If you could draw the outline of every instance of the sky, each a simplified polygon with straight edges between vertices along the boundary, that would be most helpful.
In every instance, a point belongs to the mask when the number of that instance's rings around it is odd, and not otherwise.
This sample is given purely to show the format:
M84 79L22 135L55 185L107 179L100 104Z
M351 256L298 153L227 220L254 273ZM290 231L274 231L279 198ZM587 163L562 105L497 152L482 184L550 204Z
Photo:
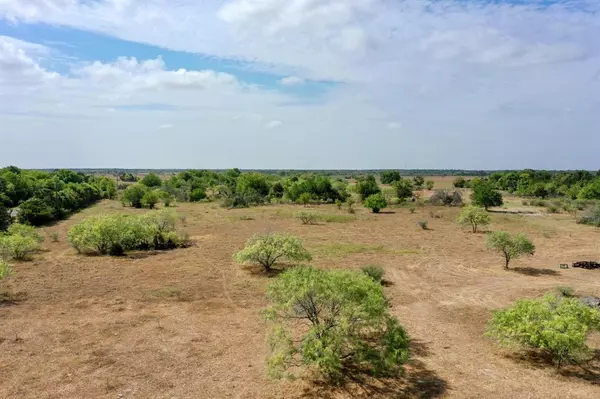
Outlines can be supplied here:
M600 0L0 0L0 166L13 164L25 168L238 168L247 169L551 169L600 169Z

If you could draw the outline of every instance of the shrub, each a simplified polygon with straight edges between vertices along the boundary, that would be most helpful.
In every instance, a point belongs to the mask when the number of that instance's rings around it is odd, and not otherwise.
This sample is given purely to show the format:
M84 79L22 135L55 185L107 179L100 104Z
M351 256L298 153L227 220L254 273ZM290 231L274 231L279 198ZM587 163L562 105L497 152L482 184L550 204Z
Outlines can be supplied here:
M530 205L530 201L526 200L522 200L522 205L524 206L528 206Z
M431 190L433 189L435 185L434 181L430 180L426 180L425 183L425 187L427 190Z
M413 186L410 180L406 179L401 179L393 183L393 186L395 190L396 196L401 201L406 199L412 197L413 193Z
M467 181L462 177L458 177L454 180L453 185L456 188L463 188L467 187Z
M53 242L59 242L59 236L57 232L50 232L49 234L52 241Z
M128 206L136 208L142 208L143 204L142 205L142 200L146 194L150 190L146 186L139 184L134 184L127 187L123 193L121 200L124 206Z
M274 264L282 260L287 260L297 262L306 261L310 261L312 258L310 254L304 247L300 239L292 235L284 233L269 233L265 235L255 235L247 241L245 248L235 254L234 259L238 262L244 264L253 263L257 263L263 266L266 272L270 272Z
M342 201L338 199L335 203L339 211L340 210L341 210L343 203Z
M502 196L499 192L495 190L490 182L486 181L480 181L477 183L472 185L472 189L471 200L474 205L480 206L485 208L486 210L490 207L499 206L503 205L503 201Z
M356 192L360 195L361 200L363 201L373 194L377 194L381 192L381 191L373 175L367 175L367 176L357 181L355 188L356 188Z
M17 217L19 223L39 226L50 222L57 219L57 210L47 201L41 198L33 197L19 205L19 209Z
M151 172L140 180L139 183L147 187L153 188L155 187L159 187L163 184L159 176L155 173Z
M207 196L206 192L204 188L197 188L193 190L192 190L190 194L189 201L192 202L198 202L207 198Z
M558 295L564 297L574 297L575 295L574 289L572 287L566 286L559 286L555 289Z
M40 247L39 242L30 236L24 236L16 234L12 235L5 234L5 235L0 236L0 256L5 259L27 260L35 252L39 251Z
M590 351L586 344L587 338L592 331L598 331L600 327L600 313L595 309L590 308L577 299L560 297L550 294L541 299L519 300L509 308L495 312L488 326L486 334L495 339L501 344L512 345L544 352L550 356L559 370L566 363L579 361L587 357Z
M386 208L388 205L386 198L380 193L376 194L374 194L370 196L365 200L364 205L367 208L371 209L373 213L379 213L380 210Z
M304 225L311 225L316 223L318 218L318 217L315 213L311 212L299 212L295 214L296 218L300 219Z
M392 183L401 179L401 174L397 171L383 171L381 174L380 179L382 184L392 184Z
M487 225L491 222L491 218L487 212L482 208L475 206L470 205L463 208L458 216L457 221L459 225L464 226L471 226L473 233L477 233L478 226L483 225Z
M554 214L559 213L559 209L558 207L554 205L551 205L547 207L547 212L551 214Z
M353 206L355 202L352 198L348 198L347 202L348 208L348 213L353 214L355 213Z
M409 210L410 213L413 214L415 213L416 209L415 207L410 207Z
M459 191L435 190L429 199L429 202L434 205L445 206L460 206L463 202L461 193Z
M303 205L306 206L310 203L311 199L312 199L310 194L306 192L304 193L303 193L299 196L297 201L298 203Z
M421 189L423 186L425 182L425 179L421 176L415 176L414 178L413 176L413 181L415 189Z
M371 278L374 282L381 283L384 275L384 270L381 266L375 265L366 265L361 268L361 269L363 273L364 273Z
M417 222L418 225L424 230L428 230L428 221L425 220Z
M10 265L6 262L0 258L0 281L8 277L12 274L12 269Z
M523 234L518 234L515 236L511 236L508 232L502 231L497 231L488 235L487 242L488 247L501 253L505 259L505 269L508 269L510 261L524 255L534 255L535 251L535 245Z
M577 220L578 223L600 227L600 208L590 208L585 211L584 212L582 216Z
M12 219L7 208L0 202L0 233L7 230L9 226L12 222Z
M309 267L296 267L285 272L266 290L270 305L262 315L273 326L268 337L270 352L268 367L270 376L282 378L290 368L296 365L314 369L330 380L339 381L347 368L363 370L376 376L392 376L400 373L409 356L409 338L405 330L389 312L389 305L381 286L365 274L343 270L327 271Z
M8 229L6 234L11 235L16 235L24 237L28 237L31 238L38 243L42 243L44 241L44 237L38 232L38 230L31 226L17 223L11 225Z
M154 209L155 205L159 202L159 196L157 192L155 191L149 191L144 194L144 195L141 200L141 203L142 207L149 209Z

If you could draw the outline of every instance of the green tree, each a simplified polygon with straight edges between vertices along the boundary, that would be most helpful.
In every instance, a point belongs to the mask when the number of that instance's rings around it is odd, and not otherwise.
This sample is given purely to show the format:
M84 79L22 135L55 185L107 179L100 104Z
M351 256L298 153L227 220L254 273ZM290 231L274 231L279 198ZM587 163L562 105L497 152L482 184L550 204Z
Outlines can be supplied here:
M472 189L471 200L473 204L479 206L483 207L487 210L489 207L500 206L503 204L502 196L499 192L495 190L490 182L481 180L472 184Z
M266 272L270 272L274 264L280 261L285 260L297 262L306 261L310 261L312 258L310 254L304 247L300 239L295 236L285 233L269 233L265 235L255 235L247 241L245 248L235 254L234 259L238 262L244 264L253 263L257 263L263 266Z
M357 193L360 195L361 201L363 201L371 195L376 194L382 192L377 184L375 177L372 175L368 175L362 178L357 181L355 188Z
M128 206L136 208L143 208L142 200L146 194L150 190L144 185L138 184L134 184L127 187L123 193L121 200L124 206Z
M580 190L578 194L578 199L600 199L600 179L595 179L595 180L586 185L582 188Z
M414 186L417 190L418 189L422 188L425 182L425 179L421 176L414 176L413 179Z
M503 255L505 259L505 269L508 269L510 261L524 255L535 255L535 245L523 234L518 234L514 236L507 232L503 231L498 231L489 234L487 240L487 246L491 249L495 250Z
M410 180L406 179L401 179L393 183L393 187L396 193L396 197L401 200L404 200L412 197L413 193L413 185Z
M582 361L590 354L586 341L591 332L600 330L600 312L596 309L586 306L577 298L558 297L549 293L541 299L519 300L512 306L504 310L496 311L488 325L486 335L496 340L503 345L518 346L529 349L539 350L548 354L553 360L558 370L566 363Z
M12 219L8 210L0 201L0 233L7 230L12 221Z
M431 180L426 180L425 182L425 186L427 190L432 190L434 188L435 184L435 182Z
M489 214L483 208L471 205L470 205L463 208L457 218L457 223L462 226L471 226L473 233L477 233L478 226L483 225L487 225L491 222L491 218Z
M280 379L295 365L312 368L331 380L341 380L347 369L359 369L377 376L389 376L398 374L409 358L409 337L396 318L390 315L388 303L381 286L364 273L342 270L322 270L310 267L296 267L285 272L268 287L267 295L270 305L264 312L264 317L271 325L268 341L270 352L268 363L269 374Z
M364 206L367 208L371 209L373 213L379 213L380 210L386 208L388 205L387 201L385 197L382 193L378 193L370 196L364 201Z
M463 188L467 187L467 181L462 177L458 177L454 180L453 185L456 188Z
M401 179L401 174L397 171L392 170L388 171L383 171L380 176L381 183L384 184L392 184L392 183Z
M145 186L150 188L159 187L162 185L162 181L159 176L155 173L151 172L140 180L139 183Z
M43 199L37 197L33 197L20 204L17 219L21 224L30 224L35 226L39 226L50 222L56 219L56 209L49 203Z
M150 190L149 189L144 195L141 200L141 203L142 207L149 209L154 209L155 205L160 201L159 195L156 191Z

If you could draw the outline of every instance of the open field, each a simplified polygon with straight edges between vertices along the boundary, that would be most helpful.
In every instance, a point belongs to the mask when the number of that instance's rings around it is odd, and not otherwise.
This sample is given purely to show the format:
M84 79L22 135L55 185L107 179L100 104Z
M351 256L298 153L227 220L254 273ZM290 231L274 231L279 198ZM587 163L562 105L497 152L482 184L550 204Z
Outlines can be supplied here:
M566 368L561 376L551 367L504 352L482 335L491 310L505 306L519 298L537 296L557 286L572 286L578 293L600 296L598 272L575 269L559 270L558 264L598 259L600 238L598 229L578 224L567 214L529 216L493 213L491 229L526 233L536 242L537 255L517 260L512 271L504 271L502 257L485 249L485 234L472 234L454 224L458 209L423 207L412 214L400 207L375 216L358 207L356 218L328 218L335 222L304 226L292 214L301 207L285 205L229 210L210 204L178 204L177 212L186 216L186 230L196 242L194 247L167 252L135 254L120 258L79 256L66 242L67 229L90 214L145 211L122 208L117 201L105 201L43 231L59 233L59 243L46 239L44 252L32 262L14 264L16 274L2 285L5 291L22 294L25 300L0 307L0 398L265 398L326 397L585 398L600 397L600 369ZM320 267L357 269L366 264L383 265L392 309L413 338L414 358L402 379L351 384L344 388L327 387L304 381L270 381L265 374L265 330L258 313L266 304L263 293L270 279L257 268L237 265L231 257L252 234L281 230L300 236L315 257L314 264ZM331 205L314 206L314 211L326 215L349 215ZM416 222L428 219L430 230L421 230ZM443 219L430 219L429 211L442 212Z

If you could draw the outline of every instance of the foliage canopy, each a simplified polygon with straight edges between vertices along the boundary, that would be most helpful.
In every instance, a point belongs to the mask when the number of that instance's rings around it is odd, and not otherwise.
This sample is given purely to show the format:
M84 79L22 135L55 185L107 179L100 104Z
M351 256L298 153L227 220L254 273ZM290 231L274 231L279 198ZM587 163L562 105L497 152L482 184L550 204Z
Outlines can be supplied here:
M270 272L273 265L279 261L286 260L297 262L308 261L313 260L310 254L304 247L301 241L298 237L285 233L270 233L263 235L255 235L247 241L245 248L235 254L234 259L238 262L244 264L253 263L257 263L263 266L266 272Z
M489 234L487 238L487 246L491 249L495 250L503 255L505 259L505 268L508 269L510 261L524 255L535 255L535 245L525 235L521 233L514 236L507 232L503 231L497 231Z

